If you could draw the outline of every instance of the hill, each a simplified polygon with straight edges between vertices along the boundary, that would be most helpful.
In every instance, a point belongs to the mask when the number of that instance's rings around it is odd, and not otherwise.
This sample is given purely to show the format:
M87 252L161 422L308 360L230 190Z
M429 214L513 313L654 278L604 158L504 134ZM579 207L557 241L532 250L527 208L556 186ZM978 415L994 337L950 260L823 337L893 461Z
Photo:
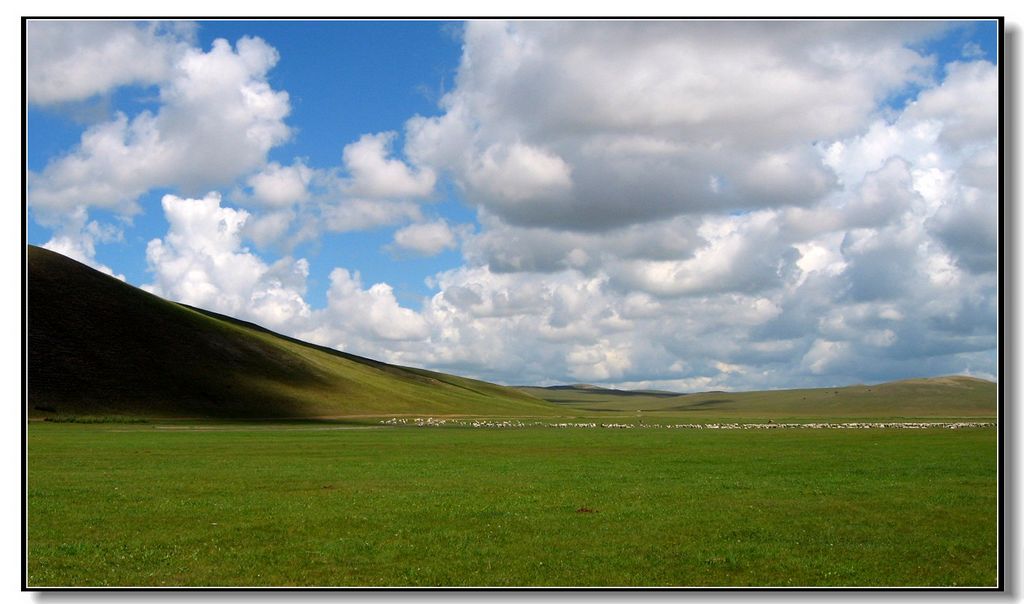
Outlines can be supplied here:
M931 378L918 378L871 385L858 385L835 388L826 388L732 392L719 391L689 394L677 394L647 391L627 391L574 387L520 388L524 392L577 411L630 412L640 411L684 417L850 417L996 417L997 387L993 382L965 376L944 376Z
M607 388L586 384L576 384L572 385L559 385L542 387L528 386L517 386L519 390L545 400L558 404L575 403L610 402L618 400L624 397L628 397L632 405L642 405L649 402L656 404L655 399L680 396L680 393L656 390L623 390Z
M396 366L302 342L236 319L164 300L56 253L30 245L27 256L27 374L29 415L121 415L163 417L253 418L401 414L459 414L525 416L558 414L560 408L517 390L475 380L419 369Z

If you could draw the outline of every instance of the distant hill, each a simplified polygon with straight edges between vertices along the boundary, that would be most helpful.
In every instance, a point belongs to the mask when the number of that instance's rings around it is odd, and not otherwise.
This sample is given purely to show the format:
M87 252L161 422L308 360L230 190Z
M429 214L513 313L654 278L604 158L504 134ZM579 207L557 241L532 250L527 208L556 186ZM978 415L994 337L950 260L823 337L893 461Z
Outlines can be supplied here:
M562 385L558 385L543 387L543 388L551 390L593 390L608 391L609 389L595 385L579 383L581 384Z
M517 390L475 380L425 370L396 366L288 338L244 321L170 302L103 274L57 253L30 245L27 272L27 366L29 415L121 415L167 417L253 418L399 414L552 415L562 411L554 405Z
M779 417L995 417L997 404L997 387L993 382L966 376L944 376L940 377L909 379L873 385L858 385L835 388L827 388L733 392L718 391L689 394L679 394L654 391L623 391L591 387L559 386L542 388L522 386L521 391L580 412L645 412L683 417Z
M638 397L659 398L680 396L680 393L656 390L621 390L608 388L587 384L572 384L541 387L529 386L517 386L518 390L548 401L558 403L579 402L627 397L634 398Z

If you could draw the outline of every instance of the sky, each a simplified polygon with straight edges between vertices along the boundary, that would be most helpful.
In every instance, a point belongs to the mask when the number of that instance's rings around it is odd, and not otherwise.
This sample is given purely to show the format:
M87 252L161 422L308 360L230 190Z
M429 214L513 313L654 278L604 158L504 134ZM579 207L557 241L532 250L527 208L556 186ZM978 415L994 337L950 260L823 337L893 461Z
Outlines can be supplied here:
M27 26L28 241L65 254L158 295L253 321L281 333L379 359L511 384L585 383L685 391L838 385L957 373L997 379L998 77L995 22L865 21L167 22L38 21Z

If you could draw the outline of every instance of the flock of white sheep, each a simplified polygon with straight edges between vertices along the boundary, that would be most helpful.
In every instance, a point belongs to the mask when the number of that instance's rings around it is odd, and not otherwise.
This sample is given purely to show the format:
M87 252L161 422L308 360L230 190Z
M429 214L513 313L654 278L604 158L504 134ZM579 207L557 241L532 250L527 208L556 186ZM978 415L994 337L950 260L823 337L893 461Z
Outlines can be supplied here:
M542 421L498 420L435 418L393 418L379 422L385 425L414 425L420 427L437 427L444 426L482 428L523 428L527 427L578 428L653 429L749 430L778 429L876 429L880 428L899 429L953 429L994 427L996 423L990 422L844 422L840 423L822 422L792 423L697 423L675 424L651 423L547 422Z

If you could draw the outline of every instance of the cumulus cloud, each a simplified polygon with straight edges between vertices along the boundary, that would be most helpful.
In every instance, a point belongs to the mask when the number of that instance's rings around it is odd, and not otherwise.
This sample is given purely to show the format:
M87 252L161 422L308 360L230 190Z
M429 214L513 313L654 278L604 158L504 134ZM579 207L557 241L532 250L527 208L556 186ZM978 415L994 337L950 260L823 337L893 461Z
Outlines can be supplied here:
M166 81L171 75L175 62L187 48L174 27L155 24L137 24L121 21L28 21L26 25L26 91L29 104L48 105L84 100L123 85L153 85Z
M346 199L339 202L325 205L322 210L326 228L331 231L340 232L366 230L407 221L417 220L421 218L422 214L419 206L412 202L394 201L381 201L358 199Z
M123 240L123 231L120 227L109 224L102 224L94 220L89 221L87 213L81 208L76 208L65 220L61 226L54 234L42 247L69 257L92 267L104 273L124 281L125 277L121 274L117 274L109 267L96 260L96 244Z
M995 270L997 230L997 70L990 62L979 61L972 63L951 63L945 69L946 77L939 85L926 89L892 122L875 121L864 134L833 143L826 153L826 161L841 174L841 179L853 185L862 180L862 195L890 196L897 192L905 202L886 199L873 205L880 210L899 208L913 211L932 236L952 254L953 261L966 270L983 272ZM907 205L907 173L915 201Z
M612 380L622 378L626 371L632 368L629 347L616 347L606 340L602 340L591 346L575 346L566 356L569 374L576 379L606 382Z
M849 354L848 350L849 346L846 342L840 342L817 339L813 343L808 351L803 357L801 363L813 374L821 374L826 373L830 369L834 370L838 361Z
M374 229L423 220L419 203L429 199L437 179L430 169L415 167L390 154L395 132L364 135L343 149L342 165L328 168L312 168L299 158L288 167L272 161L246 179L247 189L234 191L232 199L253 209L255 215L246 234L261 248L277 243L288 249L302 241L319 238L324 232L348 232ZM421 254L432 255L453 246L454 241L438 241L441 231L434 226L433 231L420 229L402 233L401 240ZM433 234L434 240L428 245L425 238Z
M290 166L283 166L276 162L271 162L258 172L248 178L247 183L252 190L251 201L258 205L271 208L285 208L308 200L310 195L309 188L310 182L313 177L313 170L306 166L300 161L296 161Z
M386 283L377 283L363 290L359 272L352 273L342 268L336 268L331 272L328 293L328 305L321 330L318 335L322 340L325 333L334 333L333 345L337 346L353 334L379 343L381 340L390 341L424 340L430 334L425 320L415 311L400 306L394 295L392 288Z
M937 211L928 226L932 228L938 240L953 253L959 265L972 272L993 272L996 268L996 256L993 252L998 236L998 216L994 209L994 204L991 198L987 199L973 191L968 192Z
M998 71L994 65L985 61L955 62L945 65L946 76L941 86L923 91L905 112L904 119L921 122L938 120L942 126L939 142L960 148L971 143L991 145L998 128Z
M245 210L222 207L220 195L212 193L200 199L187 199L165 194L161 204L170 229L163 238L150 240L145 255L155 281L143 287L151 293L188 304L255 321L272 328L292 330L302 319L310 317L310 310L303 298L309 268L306 259L293 260L287 257L269 265L242 246L241 233L249 215Z
M207 53L190 46L179 54L160 85L160 109L155 113L145 111L131 118L119 112L113 120L91 126L83 133L79 145L67 154L51 160L41 172L30 174L28 199L38 218L48 225L59 221L62 214L75 207L100 207L129 215L138 211L137 197L154 188L174 186L189 193L228 184L238 177L262 166L270 149L288 139L291 131L283 121L290 109L287 93L273 90L265 78L278 59L278 53L259 38L241 38L234 47L220 38Z
M513 204L527 200L543 199L550 196L558 196L571 189L572 181L569 165L558 156L544 150L519 143L509 145L495 144L488 148L474 161L478 162L468 174L469 185L480 194L497 201Z
M615 263L610 269L614 282L626 291L639 290L659 296L677 296L729 291L754 292L780 285L793 271L799 255L796 249L778 237L777 214L770 212L758 212L741 217L715 218L707 219L698 232L707 244L696 251L693 256L684 260L635 260Z
M568 269L576 269L590 275L607 264L620 260L680 260L690 256L705 242L699 233L700 220L689 216L622 227L604 232L588 232L568 231L550 227L514 227L484 212L479 217L484 227L481 232L467 238L462 251L470 263L487 265L495 272L556 272Z
M450 228L446 221L440 220L434 222L413 224L398 230L394 235L394 246L399 249L410 251L422 256L434 256L447 249L454 249L457 245L456 233Z
M397 133L393 132L363 135L358 141L345 146L343 153L343 162L351 177L347 187L347 192L354 197L390 198L424 197L432 192L435 182L435 173L427 168L414 169L399 159L390 158L390 147Z
M295 213L289 210L280 210L252 215L246 222L243 228L243 235L257 246L263 248L269 247L283 240L288 232L295 218Z
M813 142L853 135L877 109L879 100L895 90L927 80L933 60L909 49L906 44L929 33L936 24L868 22L488 22L468 23L456 88L444 98L441 117L416 117L406 124L406 153L417 162L450 173L464 187L467 197L513 225L599 231L683 214L813 204L836 186L835 175L812 149Z

